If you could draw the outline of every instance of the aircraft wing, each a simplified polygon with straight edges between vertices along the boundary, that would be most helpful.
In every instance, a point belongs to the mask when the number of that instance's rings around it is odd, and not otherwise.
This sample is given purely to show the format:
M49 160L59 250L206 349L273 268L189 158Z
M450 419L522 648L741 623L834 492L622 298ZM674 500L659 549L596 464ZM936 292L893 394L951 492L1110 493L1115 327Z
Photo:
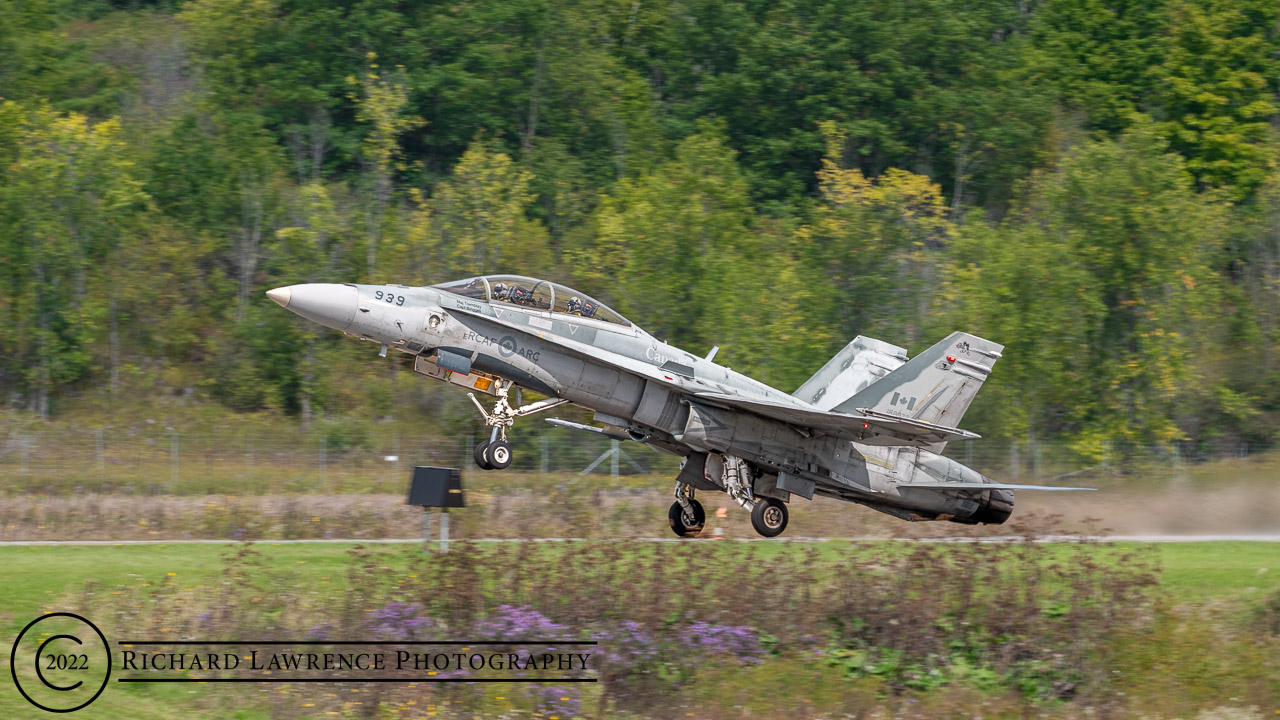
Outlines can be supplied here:
M903 483L896 486L900 489L916 487L922 488L978 492L994 489L1021 490L1066 491L1093 491L1097 488L1034 485L1003 483L985 483L936 481L938 482L919 482Z
M709 402L747 411L775 420L854 440L867 445L890 446L926 446L939 442L977 439L979 435L965 430L937 425L917 420L875 412L863 411L857 415L810 409L741 396L710 392L695 392L694 396Z
M699 379L682 377L678 372L669 372L664 369L530 326L506 323L491 317L457 308L456 311L501 324L510 329L535 336L594 362L606 362L634 374L710 403L753 413L771 419L870 445L928 446L940 442L977 439L979 435L964 430L863 409L859 415L824 411L702 389L714 387Z

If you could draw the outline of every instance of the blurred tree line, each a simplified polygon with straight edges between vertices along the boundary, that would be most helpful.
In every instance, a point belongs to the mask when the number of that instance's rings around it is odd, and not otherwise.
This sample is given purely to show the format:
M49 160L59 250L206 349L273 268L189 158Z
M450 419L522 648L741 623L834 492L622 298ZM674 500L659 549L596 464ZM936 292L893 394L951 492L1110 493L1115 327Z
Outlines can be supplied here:
M186 384L232 408L311 416L354 409L368 400L350 380L379 373L362 348L279 311L261 291L296 282L353 280L423 284L500 270L553 278L600 297L662 338L696 352L720 343L724 363L790 390L858 333L919 350L957 328L1006 343L1005 357L965 425L1018 442L1062 437L1093 458L1125 445L1229 439L1272 444L1280 427L1280 138L1280 5L1264 0L921 0L781 0L428 2L285 0L0 0L0 383L8 403L49 415L68 392L99 386L118 394Z

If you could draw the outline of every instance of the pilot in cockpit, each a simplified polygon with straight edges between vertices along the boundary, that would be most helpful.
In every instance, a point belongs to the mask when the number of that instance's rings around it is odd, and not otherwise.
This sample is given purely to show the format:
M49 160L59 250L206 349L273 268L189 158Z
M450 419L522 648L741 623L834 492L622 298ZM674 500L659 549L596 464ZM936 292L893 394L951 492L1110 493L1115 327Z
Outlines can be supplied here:
M508 291L506 299L510 302L521 305L535 305L532 291L518 284L513 284Z
M570 314L578 314L584 317L592 318L596 311L596 306L588 302L584 303L578 296L572 296L567 303L567 312Z
M509 288L503 283L494 283L492 287L492 300L508 300Z

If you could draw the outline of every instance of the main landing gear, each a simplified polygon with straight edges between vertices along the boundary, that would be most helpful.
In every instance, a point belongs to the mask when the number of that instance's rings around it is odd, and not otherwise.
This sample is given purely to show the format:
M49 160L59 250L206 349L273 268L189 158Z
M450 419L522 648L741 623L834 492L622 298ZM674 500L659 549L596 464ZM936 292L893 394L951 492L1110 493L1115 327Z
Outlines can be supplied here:
M775 537L779 535L785 530L788 520L788 511L785 503L773 498L761 497L756 502L751 511L751 518L754 529L761 535L765 537Z
M670 526L675 534L681 537L696 537L702 530L705 523L705 511L703 507L693 496L693 488L681 482L677 482L674 495L676 500L669 509L668 518Z
M468 395L484 418L487 425L492 428L489 439L478 444L474 452L474 458L478 467L485 470L498 470L507 468L512 462L512 447L507 439L507 428L513 426L515 418L529 415L567 403L568 399L558 398L550 398L526 405L520 405L522 395L517 391L517 407L511 407L508 396L513 383L506 380L498 380L495 385L498 397L492 412L487 412L472 392Z
M716 463L707 462L703 477L728 495L731 500L750 512L753 527L762 537L773 538L784 532L788 523L788 509L784 501L755 494L753 481L759 474L747 461L735 456L726 454L712 457ZM705 512L701 504L693 499L694 491L693 486L677 480L674 494L675 502L669 507L668 518L669 524L675 534L682 537L694 537L700 533L705 523ZM682 464L682 477L686 467Z
M680 483L676 491L677 500L669 507L668 518L669 524L675 534L681 537L697 537L704 528L706 516L703 506L692 497L692 489ZM763 537L770 538L780 535L786 528L788 521L788 511L785 503L775 499L761 497L754 504L751 510L752 527Z

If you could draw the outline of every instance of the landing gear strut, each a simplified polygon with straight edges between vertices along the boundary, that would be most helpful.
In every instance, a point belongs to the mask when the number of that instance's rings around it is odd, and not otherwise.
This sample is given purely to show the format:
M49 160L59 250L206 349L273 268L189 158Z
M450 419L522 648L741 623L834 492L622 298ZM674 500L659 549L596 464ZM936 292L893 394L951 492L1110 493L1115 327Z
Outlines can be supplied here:
M693 496L693 488L681 482L676 482L675 495L676 500L669 509L668 517L670 526L675 534L682 537L693 537L698 535L704 527L705 521L705 511L703 507Z
M515 418L525 416L567 403L568 399L558 398L550 398L518 407L512 407L509 402L508 395L513 383L506 380L497 380L496 387L498 398L491 413L486 411L472 392L467 394L484 418L487 425L492 428L489 440L478 443L473 454L478 467L486 470L507 468L512 463L512 448L507 439L507 428L513 426ZM518 405L520 396L518 392Z

